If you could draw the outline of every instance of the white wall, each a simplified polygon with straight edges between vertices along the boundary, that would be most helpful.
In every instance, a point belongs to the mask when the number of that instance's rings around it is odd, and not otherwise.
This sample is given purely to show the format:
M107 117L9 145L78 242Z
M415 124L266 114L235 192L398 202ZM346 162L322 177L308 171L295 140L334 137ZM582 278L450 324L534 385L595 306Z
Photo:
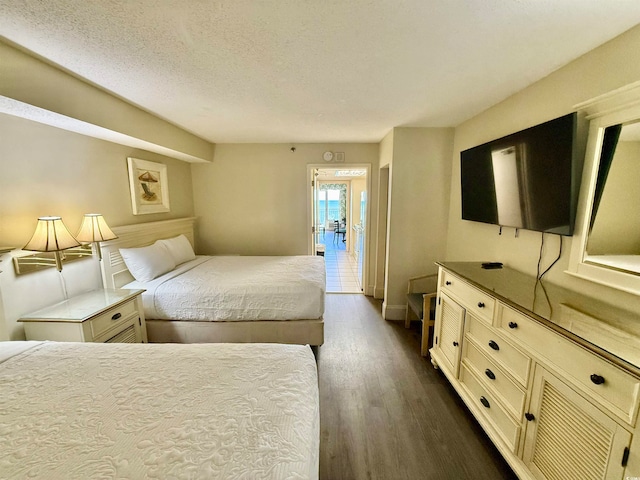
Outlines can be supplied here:
M451 261L479 261L490 260L501 261L512 268L535 275L537 266L541 237L540 233L521 230L518 238L514 238L514 229L503 229L503 235L498 236L498 227L461 220L459 153L463 150L574 111L574 105L599 95L631 83L640 80L640 25L604 45L590 52L522 91L458 126L455 130L454 148L452 162L452 175L446 258ZM571 248L571 238L565 237L562 258L545 278L553 282L611 302L617 301L624 305L640 305L639 298L565 275ZM557 236L545 243L547 247L543 257L543 266L548 266L557 254L559 246Z
M308 253L311 220L308 215L310 181L307 177L307 165L324 164L333 168L338 164L322 162L323 151L345 152L345 165L356 164L371 164L372 201L370 205L370 212L377 212L377 176L378 144L299 144L293 153L289 144L217 144L212 164L192 164L193 193L195 214L198 218L196 247L203 254L281 255L303 255ZM367 285L373 285L372 273L374 269L370 267ZM375 244L374 235L370 235L368 248Z

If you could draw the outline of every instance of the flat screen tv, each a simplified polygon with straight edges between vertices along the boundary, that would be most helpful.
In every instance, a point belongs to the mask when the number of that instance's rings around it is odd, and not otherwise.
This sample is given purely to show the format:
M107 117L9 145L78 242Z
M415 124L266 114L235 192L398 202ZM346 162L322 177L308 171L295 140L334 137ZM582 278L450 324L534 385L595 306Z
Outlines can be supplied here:
M461 152L462 219L524 229L572 236L574 224L577 199L579 164L576 157L575 139L576 135L576 114L573 113Z

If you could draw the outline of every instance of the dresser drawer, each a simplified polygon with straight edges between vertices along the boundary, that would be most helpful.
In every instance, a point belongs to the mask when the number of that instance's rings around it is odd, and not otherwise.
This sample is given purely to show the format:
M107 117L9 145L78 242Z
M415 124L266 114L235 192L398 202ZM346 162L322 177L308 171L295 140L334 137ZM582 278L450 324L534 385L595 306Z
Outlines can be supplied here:
M453 296L462 303L465 309L473 313L479 318L490 324L493 322L493 318L495 306L495 299L472 286L448 272L444 271L441 277L441 288L445 291Z
M471 337L476 343L484 354L507 371L525 388L528 381L532 363L531 358L507 341L495 328L488 326L471 315L467 315L465 327L467 335Z
M106 311L90 320L92 334L94 338L100 336L105 332L126 322L133 313L137 314L138 312L136 308L135 301L131 300Z
M470 399L486 418L507 445L511 448L512 452L516 453L518 443L521 430L519 424L512 419L496 399L494 395L490 393L471 371L463 364L460 371L460 381L465 391L467 392Z
M629 424L634 425L637 417L637 407L640 396L640 380L611 363L536 321L505 306L500 306L498 317L498 327L511 337L528 346L539 355L557 367L558 373L566 378L614 414Z
M481 352L473 339L468 336L464 342L463 361L465 367L472 371L491 392L493 395L498 396L506 408L512 414L515 419L520 420L524 411L525 397L525 392L494 362Z

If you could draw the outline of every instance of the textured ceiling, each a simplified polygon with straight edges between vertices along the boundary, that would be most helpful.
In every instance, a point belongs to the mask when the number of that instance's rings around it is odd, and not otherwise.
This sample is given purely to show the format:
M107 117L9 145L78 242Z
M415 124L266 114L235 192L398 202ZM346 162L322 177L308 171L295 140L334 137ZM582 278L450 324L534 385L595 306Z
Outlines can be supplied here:
M455 126L640 22L640 0L171 0L0 0L0 36L111 92L210 141L218 143L255 142L377 142L395 126Z

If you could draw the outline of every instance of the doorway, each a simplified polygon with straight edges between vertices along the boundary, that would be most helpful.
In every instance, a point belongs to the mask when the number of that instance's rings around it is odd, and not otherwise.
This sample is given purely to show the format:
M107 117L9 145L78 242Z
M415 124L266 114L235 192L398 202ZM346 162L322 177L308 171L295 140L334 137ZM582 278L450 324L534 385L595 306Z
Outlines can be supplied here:
M368 179L368 166L343 166L339 168L331 167L312 168L312 191L311 200L312 236L311 240L313 253L324 256L327 276L326 293L361 293L365 290L366 268L366 249L368 205L367 201Z

